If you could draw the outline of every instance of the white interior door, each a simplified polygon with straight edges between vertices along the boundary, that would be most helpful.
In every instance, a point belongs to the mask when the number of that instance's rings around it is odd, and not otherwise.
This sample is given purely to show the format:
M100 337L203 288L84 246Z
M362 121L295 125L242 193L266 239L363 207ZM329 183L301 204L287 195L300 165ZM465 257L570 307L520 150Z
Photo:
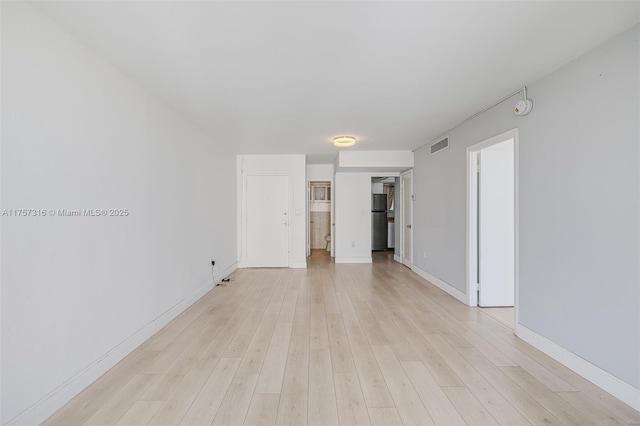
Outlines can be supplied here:
M505 141L483 149L479 152L478 226L479 306L485 307L514 305L514 251L515 247L514 212L514 140Z
M412 198L412 178L411 173L407 173L402 176L402 245L402 263L410 268L412 264L412 208L411 204Z
M288 230L289 222L289 176L275 175L251 175L246 177L246 186L245 190L246 198L246 226L245 243L246 251L245 262L247 267L289 267L289 234Z

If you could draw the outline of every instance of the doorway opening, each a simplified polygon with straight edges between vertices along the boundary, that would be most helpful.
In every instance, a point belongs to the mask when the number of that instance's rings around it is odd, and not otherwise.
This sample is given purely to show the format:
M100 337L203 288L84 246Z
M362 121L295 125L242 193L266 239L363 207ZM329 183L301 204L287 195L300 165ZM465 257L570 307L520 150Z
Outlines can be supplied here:
M372 252L383 252L392 257L395 250L396 234L395 225L396 197L395 190L397 177L385 176L371 178L371 248Z
M332 235L331 217L332 213L331 205L332 201L332 189L330 181L309 181L309 209L309 221L308 225L309 235L308 256L319 257L331 257L332 243L331 241Z
M516 321L517 303L517 184L517 128L467 148L468 192L467 245L468 253L467 278L467 293L469 297L469 305L485 308L484 312L513 329Z

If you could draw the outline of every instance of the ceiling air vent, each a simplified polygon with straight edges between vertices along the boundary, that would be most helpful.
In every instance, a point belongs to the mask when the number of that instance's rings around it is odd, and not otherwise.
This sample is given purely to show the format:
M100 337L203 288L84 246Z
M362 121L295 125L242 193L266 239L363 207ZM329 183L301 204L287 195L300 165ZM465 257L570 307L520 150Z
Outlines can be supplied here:
M449 141L448 137L447 137L435 143L430 146L430 154L433 155L449 147Z

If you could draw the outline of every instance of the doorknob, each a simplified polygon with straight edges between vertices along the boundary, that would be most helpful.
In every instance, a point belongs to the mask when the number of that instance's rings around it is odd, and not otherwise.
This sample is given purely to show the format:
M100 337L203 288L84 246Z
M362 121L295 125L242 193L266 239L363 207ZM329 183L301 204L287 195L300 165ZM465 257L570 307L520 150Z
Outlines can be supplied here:
M406 225L406 228L410 228L413 226L409 225Z

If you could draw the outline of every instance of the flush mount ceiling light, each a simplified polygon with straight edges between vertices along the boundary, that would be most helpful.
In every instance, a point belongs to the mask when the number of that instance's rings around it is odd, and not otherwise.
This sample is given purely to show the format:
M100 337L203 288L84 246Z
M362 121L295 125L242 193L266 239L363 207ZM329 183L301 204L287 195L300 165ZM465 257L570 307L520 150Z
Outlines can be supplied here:
M355 141L356 141L355 137L351 136L341 136L333 138L333 142L334 146L341 147L347 147L355 145Z

